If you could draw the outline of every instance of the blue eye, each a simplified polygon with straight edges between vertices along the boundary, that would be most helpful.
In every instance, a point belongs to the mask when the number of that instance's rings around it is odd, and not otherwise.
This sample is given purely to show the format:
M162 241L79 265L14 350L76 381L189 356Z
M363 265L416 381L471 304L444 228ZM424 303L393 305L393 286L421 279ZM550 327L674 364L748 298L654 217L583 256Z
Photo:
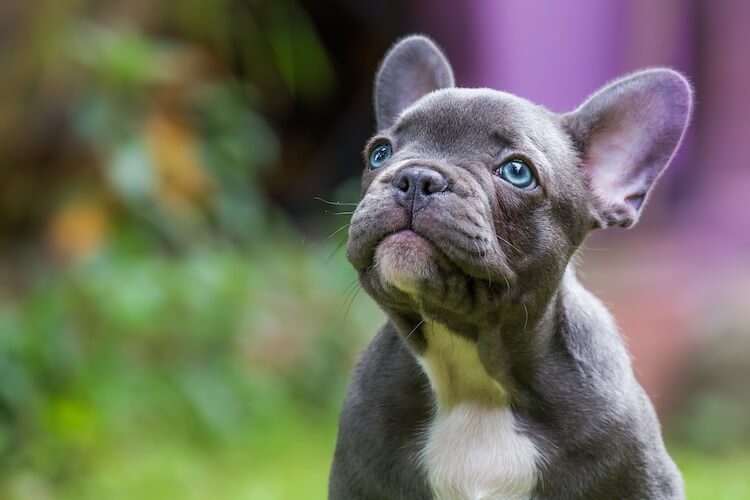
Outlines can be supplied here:
M497 170L497 172L501 178L519 188L528 188L536 186L536 180L531 169L526 163L519 159L515 159L505 163Z
M369 169L372 170L379 168L385 164L392 154L392 148L390 144L381 144L373 150L370 156L369 161Z

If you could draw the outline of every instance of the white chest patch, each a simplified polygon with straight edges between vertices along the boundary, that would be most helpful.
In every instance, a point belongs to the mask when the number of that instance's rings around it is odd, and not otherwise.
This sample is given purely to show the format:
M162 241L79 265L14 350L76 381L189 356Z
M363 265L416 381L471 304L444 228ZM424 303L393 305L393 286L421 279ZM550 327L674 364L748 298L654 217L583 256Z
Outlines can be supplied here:
M518 500L530 498L536 479L539 454L531 440L516 429L513 415L507 404L507 394L496 381L488 376L479 359L476 344L452 333L440 325L431 323L425 330L429 348L421 355L420 362L430 381L437 400L436 413L427 431L426 441L420 458L435 496L440 500Z

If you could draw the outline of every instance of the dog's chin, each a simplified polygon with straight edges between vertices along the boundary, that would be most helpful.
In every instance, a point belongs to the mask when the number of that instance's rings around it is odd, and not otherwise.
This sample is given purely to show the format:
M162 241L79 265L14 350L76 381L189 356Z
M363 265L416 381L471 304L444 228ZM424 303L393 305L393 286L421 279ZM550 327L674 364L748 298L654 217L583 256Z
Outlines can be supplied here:
M377 270L384 283L410 295L415 295L426 288L430 282L439 276L438 254L429 242L411 230L404 230L387 236L377 246L375 256Z

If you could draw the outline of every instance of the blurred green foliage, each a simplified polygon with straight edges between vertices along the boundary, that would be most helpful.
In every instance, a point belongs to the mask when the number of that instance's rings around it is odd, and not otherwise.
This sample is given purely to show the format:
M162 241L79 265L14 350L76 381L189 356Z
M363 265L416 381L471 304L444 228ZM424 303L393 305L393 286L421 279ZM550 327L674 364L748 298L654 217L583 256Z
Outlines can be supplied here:
M98 82L89 91L79 96L73 124L80 140L93 147L102 161L103 175L108 187L131 216L177 247L192 246L199 239L225 238L237 243L246 243L262 226L263 219L268 215L258 180L260 175L278 160L279 146L275 135L264 119L250 108L239 83L225 77L181 82L179 78L192 76L190 66L204 64L200 56L160 40L88 27L77 34L82 40L74 46L74 52ZM88 49L92 43L98 50Z
M83 488L106 488L102 481L131 480L95 474L99 467L108 468L122 460L155 460L138 466L155 468L144 473L157 476L165 465L158 461L181 460L164 454L215 454L217 449L239 454L240 462L268 460L264 440L284 435L285 419L311 428L310 442L333 446L315 439L320 427L329 432L356 354L382 318L370 301L354 301L345 321L346 291L354 278L340 253L326 262L334 244L309 247L293 235L268 235L266 241L245 252L222 249L194 251L180 258L105 250L94 258L61 271L40 268L21 295L1 297L0 309L0 486L31 479L48 492L65 492ZM303 441L290 444L302 454L308 445ZM124 498L151 498L130 491ZM318 472L328 464L318 464Z
M272 498L280 496L285 471L305 467L294 476L314 481L320 491L329 460L319 461L321 447L330 447L334 417L358 349L383 317L370 302L353 300L358 287L339 245L346 234L306 241L264 197L261 176L279 163L280 147L275 131L264 116L296 99L315 99L333 84L332 72L311 22L295 2L223 2L146 5L127 13L130 2L111 2L125 23L98 11L96 2L69 2L33 11L20 4L9 12L30 29L12 32L11 46L31 45L17 60L16 79L2 89L0 100L8 103L1 123L14 122L23 141L0 140L4 156L33 157L28 151L53 142L56 162L76 165L55 189L33 171L20 171L46 211L33 250L0 262L0 499L71 498ZM24 129L23 101L32 87L41 121L48 107L63 109L56 136L33 136ZM236 62L245 70L244 81L228 70ZM23 207L3 210L0 219L25 212ZM341 221L322 222L332 231Z

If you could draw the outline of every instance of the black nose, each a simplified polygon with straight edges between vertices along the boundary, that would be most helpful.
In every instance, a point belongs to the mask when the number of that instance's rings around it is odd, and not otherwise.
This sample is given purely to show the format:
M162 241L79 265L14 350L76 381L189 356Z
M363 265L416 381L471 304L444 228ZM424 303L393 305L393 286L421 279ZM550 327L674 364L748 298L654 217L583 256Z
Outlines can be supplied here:
M391 184L396 188L397 201L413 213L423 208L433 199L436 194L444 192L448 189L448 182L443 175L436 171L431 169L415 167L403 168L399 173L397 173Z

